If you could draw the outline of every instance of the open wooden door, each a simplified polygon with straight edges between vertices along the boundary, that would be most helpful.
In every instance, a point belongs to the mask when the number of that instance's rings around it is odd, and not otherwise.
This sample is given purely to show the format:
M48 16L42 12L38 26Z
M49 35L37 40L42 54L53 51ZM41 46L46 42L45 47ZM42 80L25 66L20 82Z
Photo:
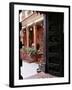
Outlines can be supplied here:
M64 75L64 31L63 33L64 27L64 13L60 13L56 12L58 13L53 12L49 12L47 13L46 14L46 61L45 72L48 73L52 74L53 75L63 77Z

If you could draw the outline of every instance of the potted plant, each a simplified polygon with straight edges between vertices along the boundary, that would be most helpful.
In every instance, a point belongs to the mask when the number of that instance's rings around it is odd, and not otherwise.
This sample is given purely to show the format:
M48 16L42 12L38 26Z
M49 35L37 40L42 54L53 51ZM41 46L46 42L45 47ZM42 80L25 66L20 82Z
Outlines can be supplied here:
M22 60L35 61L36 61L36 54L37 52L35 48L29 47L30 48L23 47L21 51L21 56Z
M22 48L20 51L20 55L22 60L28 59L27 58L27 48L23 47Z
M31 57L36 55L37 52L35 48L28 48L28 52Z
M32 57L33 61L36 61L36 58L37 52L35 48L28 48L28 53L31 59Z

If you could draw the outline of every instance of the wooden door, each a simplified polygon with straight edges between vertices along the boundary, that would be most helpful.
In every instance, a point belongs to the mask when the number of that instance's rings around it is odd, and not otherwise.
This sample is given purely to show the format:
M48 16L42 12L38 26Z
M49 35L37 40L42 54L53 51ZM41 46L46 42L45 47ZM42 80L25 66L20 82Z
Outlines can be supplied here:
M56 76L61 76L59 77L64 76L64 30L63 32L64 28L64 14L62 13L61 13L50 12L46 13L46 59L45 72L48 73L49 73Z

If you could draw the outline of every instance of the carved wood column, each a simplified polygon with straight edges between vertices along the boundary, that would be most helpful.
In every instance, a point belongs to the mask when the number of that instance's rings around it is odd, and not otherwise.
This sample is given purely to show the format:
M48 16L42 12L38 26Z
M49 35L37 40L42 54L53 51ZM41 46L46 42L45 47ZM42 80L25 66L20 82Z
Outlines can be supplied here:
M26 31L27 39L27 49L29 46L29 32L28 27L26 27Z
M36 48L36 26L37 25L33 24L33 28L34 38L34 46L35 44L34 48Z

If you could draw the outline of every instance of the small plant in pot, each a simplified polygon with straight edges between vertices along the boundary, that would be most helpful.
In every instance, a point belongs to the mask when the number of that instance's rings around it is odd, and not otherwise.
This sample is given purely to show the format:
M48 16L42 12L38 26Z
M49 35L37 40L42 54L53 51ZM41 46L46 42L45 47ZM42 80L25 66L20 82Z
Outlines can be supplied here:
M31 57L36 56L37 52L38 51L34 48L28 48L28 52Z
M31 57L36 63L37 59L36 57L37 55L37 50L34 48L30 48L29 51Z
M30 58L31 59L32 58L35 62L36 58L36 54L37 52L35 48L29 47L30 48L23 47L22 50L23 55L24 59Z
M24 61L25 60L28 58L28 52L27 48L23 46L21 50L21 57Z

